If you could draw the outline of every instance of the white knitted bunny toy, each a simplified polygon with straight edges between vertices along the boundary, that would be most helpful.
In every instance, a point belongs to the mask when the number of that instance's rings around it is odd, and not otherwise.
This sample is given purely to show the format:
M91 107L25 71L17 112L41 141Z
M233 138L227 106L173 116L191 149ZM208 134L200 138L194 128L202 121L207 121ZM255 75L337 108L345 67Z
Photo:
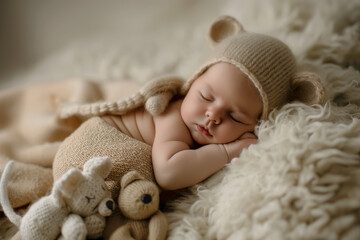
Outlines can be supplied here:
M76 168L72 168L61 177L54 185L51 194L43 197L33 204L23 217L16 214L12 208L8 198L7 185L13 160L8 163L1 177L0 190L1 192L0 199L3 209L9 220L19 227L22 239L56 239L61 234L61 239L75 239L96 238L101 236L105 226L105 216L111 215L115 207L114 201L110 198L110 194L106 189L104 180L108 175L112 167L109 157L95 157L86 162L82 172Z

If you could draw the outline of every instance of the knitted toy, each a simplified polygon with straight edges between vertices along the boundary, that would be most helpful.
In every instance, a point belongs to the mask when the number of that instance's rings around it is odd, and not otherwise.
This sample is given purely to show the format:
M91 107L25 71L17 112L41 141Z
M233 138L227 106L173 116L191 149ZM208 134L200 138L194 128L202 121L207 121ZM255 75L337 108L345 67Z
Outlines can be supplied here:
M119 239L134 239L138 240L142 239L157 240L161 240L166 238L167 228L168 223L164 214L158 209L159 205L159 191L157 186L152 182L146 180L135 171L132 171L123 176L121 183L121 190L118 199L118 204L121 214L115 215L111 218L116 218L117 225L112 227L118 228L111 234L110 239L114 240Z
M105 225L105 216L111 215L115 207L115 202L109 197L110 193L106 190L104 181L111 169L111 160L107 157L97 157L87 161L83 168L82 173L79 169L73 168L68 171L57 181L54 184L51 194L43 197L33 204L23 217L16 214L12 208L8 199L7 184L13 162L8 163L2 175L0 188L1 194L0 201L2 205L3 209L9 220L19 227L22 239L55 239L62 233L61 239L75 239L96 238L102 235Z

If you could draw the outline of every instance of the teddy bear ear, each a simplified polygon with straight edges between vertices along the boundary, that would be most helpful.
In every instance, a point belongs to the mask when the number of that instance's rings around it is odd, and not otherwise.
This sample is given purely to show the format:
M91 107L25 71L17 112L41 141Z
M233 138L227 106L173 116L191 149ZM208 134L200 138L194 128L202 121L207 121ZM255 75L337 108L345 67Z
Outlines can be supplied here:
M144 180L144 179L138 172L134 170L135 171L131 171L127 173L122 177L121 182L121 189L123 189L128 185L133 182L137 180Z
M108 176L112 168L112 164L110 158L107 156L103 156L105 157L95 157L89 160L84 164L83 171L85 174L94 175L98 175L104 179Z
M234 35L244 32L244 28L243 27L235 18L228 16L221 16L221 17L214 21L214 23L210 26L209 33L209 38L211 46L213 47L228 37Z
M316 104L324 104L325 100L325 91L320 78L317 74L308 72L299 72L294 75L292 85L292 92L291 101L300 101L304 103L309 105Z
M78 183L84 179L84 177L79 169L75 168L73 168L69 170L55 183L54 189L53 187L54 191L66 198L69 199L72 197L78 185Z

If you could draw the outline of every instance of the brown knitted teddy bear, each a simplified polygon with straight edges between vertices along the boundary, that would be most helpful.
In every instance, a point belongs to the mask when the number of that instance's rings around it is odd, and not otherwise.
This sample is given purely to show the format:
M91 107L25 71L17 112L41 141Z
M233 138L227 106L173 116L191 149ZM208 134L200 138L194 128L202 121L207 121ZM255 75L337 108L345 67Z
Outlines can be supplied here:
M130 171L121 178L121 188L118 200L118 204L120 212L116 212L108 219L107 224L108 224L104 233L104 238L113 240L118 239L137 239L161 240L166 238L167 228L168 224L165 216L159 209L159 190L156 184L150 181L145 180L137 171Z

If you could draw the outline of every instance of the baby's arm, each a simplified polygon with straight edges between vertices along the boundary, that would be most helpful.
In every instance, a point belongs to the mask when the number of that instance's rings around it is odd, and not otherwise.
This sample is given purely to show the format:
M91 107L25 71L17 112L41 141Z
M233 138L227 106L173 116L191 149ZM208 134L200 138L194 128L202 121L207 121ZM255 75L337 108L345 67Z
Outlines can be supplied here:
M152 152L154 172L157 181L160 186L165 189L177 189L190 186L200 182L219 170L226 164L235 152L240 153L239 146L240 140L235 144L227 146L220 144L209 144L196 149L191 149L193 141L187 128L183 122L179 110L181 102L175 102L169 106L168 110L163 114L154 118L156 133ZM226 148L228 147L229 153L227 153ZM250 145L246 144L243 147Z
M224 144L225 149L229 156L229 161L234 158L238 156L242 150L252 144L256 144L257 142L257 138L255 134L248 132L244 134L241 137L235 141L230 143Z

